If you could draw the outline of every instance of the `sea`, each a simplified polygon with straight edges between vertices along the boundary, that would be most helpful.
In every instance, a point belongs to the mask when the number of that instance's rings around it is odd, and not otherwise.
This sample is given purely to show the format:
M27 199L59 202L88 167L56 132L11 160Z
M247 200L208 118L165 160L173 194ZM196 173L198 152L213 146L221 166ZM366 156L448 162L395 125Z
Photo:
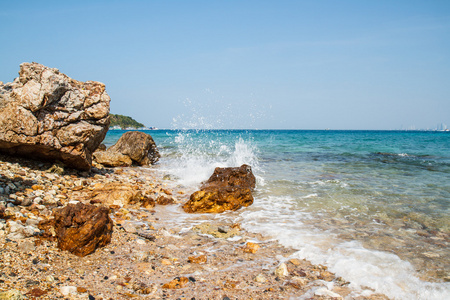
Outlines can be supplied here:
M362 296L380 292L392 299L450 299L450 132L422 131L346 131L324 130L152 130L147 132L154 138L162 158L153 168L177 185L193 191L210 176L216 167L235 167L244 164L250 165L257 179L253 205L234 212L219 214L216 218L231 219L249 231L260 233L296 250L292 257L303 259L326 266L332 272L341 277ZM124 131L110 129L104 141L107 146L114 144ZM189 218L179 206L173 209L181 219Z

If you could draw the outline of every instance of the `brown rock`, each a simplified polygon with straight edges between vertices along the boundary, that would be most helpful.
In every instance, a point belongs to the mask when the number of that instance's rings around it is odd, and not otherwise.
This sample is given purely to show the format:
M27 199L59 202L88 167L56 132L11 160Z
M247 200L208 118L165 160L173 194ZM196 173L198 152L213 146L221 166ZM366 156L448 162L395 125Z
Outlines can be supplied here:
M106 166L114 167L119 166L129 166L132 164L141 165L147 165L156 163L159 159L160 155L155 143L150 135L143 132L135 131L130 131L123 134L116 143L105 151L95 151L94 156L96 162Z
M290 263L296 266L298 266L302 263L301 262L300 260L296 258L293 258L289 260Z
M5 210L7 209L2 205L0 205L0 219L5 219L6 217Z
M244 252L247 253L256 253L260 247L258 244L250 242L247 242L247 243L243 249Z
M140 294L149 294L156 291L157 288L155 284L152 285L148 285L144 283L141 282L137 282L132 284L132 287L134 291Z
M161 287L164 289L179 289L184 287L189 281L189 279L185 277L178 277L168 283L165 284Z
M105 90L105 85L101 83L92 81L82 82L72 79L53 68L49 68L37 63L23 63L20 67L19 76L11 83L0 85L0 151L12 155L16 155L62 161L67 166L83 170L91 169L92 153L99 145L106 135L109 125L109 105L110 99Z
M206 255L202 255L198 256L192 256L188 257L188 262L191 263L199 264L203 264L207 263L207 259Z
M83 287L77 287L77 293L82 293L80 294L84 293L87 293L87 289Z
M110 243L113 229L113 223L108 214L109 209L105 207L77 203L76 205L70 204L61 209L54 210L54 225L59 249L66 250L78 256L84 256L94 252L96 248L102 247Z
M331 281L335 278L334 274L328 271L322 271L320 274L319 279L321 279L325 281Z
M250 206L253 202L253 198L249 189L241 189L234 187L226 187L214 190L204 190L198 191L191 195L189 200L183 207L184 210L189 213L220 213L229 210L236 210L244 206Z
M215 168L214 172L208 180L207 180L203 186L229 186L234 187L234 186L242 188L246 187L252 190L255 188L256 180L253 174L250 166L244 164L240 167L222 168Z
M160 205L165 205L174 204L175 202L173 198L174 197L170 197L162 195L157 198L156 203Z
M48 293L47 292L47 291L42 290L39 288L34 288L30 290L26 295L33 297L39 298L40 297Z
M234 168L216 168L212 176L202 185L201 190L193 193L187 203L183 205L183 209L187 212L192 213L196 212L203 213L219 213L228 210L234 210L251 205L253 201L252 191L255 187L255 179L250 166L244 164L240 167Z

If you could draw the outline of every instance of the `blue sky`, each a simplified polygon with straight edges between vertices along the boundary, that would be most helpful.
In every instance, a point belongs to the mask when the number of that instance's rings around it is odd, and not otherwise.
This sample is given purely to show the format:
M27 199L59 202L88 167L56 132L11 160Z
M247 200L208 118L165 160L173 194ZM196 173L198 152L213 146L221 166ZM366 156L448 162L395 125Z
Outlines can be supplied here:
M366 129L433 128L439 123L450 125L450 1L344 1L168 1L2 1L0 12L2 39L0 50L0 81L8 82L17 77L20 63L35 61L57 69L78 81L95 80L105 83L111 99L111 112L131 116L148 126L163 128L179 128Z

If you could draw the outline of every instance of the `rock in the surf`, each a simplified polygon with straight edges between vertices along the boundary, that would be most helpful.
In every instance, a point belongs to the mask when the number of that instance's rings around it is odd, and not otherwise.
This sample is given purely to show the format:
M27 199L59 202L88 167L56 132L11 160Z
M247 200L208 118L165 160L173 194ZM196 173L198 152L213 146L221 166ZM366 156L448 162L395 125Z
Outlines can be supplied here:
M202 186L200 190L195 192L191 195L189 201L182 207L186 212L193 213L220 213L229 210L236 210L242 207L247 207L253 203L253 199L252 192L255 187L255 179L250 166L244 164L240 167L230 168L216 168L213 174Z
M142 166L156 163L159 159L160 155L156 145L151 135L143 132L135 131L130 131L123 134L116 143L105 151L96 151L94 154L95 161L103 165L112 167L121 166L129 166L133 164Z
M61 161L68 166L78 169L87 170L91 169L92 153L100 144L108 131L109 123L109 108L110 98L106 92L104 84L92 81L82 82L70 78L56 69L47 67L37 63L24 63L20 65L19 76L12 83L0 84L0 151L11 155L15 155Z

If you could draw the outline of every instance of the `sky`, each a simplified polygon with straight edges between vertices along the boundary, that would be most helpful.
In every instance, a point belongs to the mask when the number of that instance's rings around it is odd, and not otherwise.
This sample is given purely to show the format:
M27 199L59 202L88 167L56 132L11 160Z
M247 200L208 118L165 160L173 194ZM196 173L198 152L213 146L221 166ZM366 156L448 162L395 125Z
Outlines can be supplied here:
M103 82L111 99L111 113L127 115L146 125L161 128L272 129L432 129L442 122L450 126L450 1L383 0L371 1L288 1L282 0L232 1L195 0L185 1L94 1L0 1L0 27L2 31L0 49L0 81L9 82L18 76L20 63L33 61L59 70L72 78L82 81L92 80Z

